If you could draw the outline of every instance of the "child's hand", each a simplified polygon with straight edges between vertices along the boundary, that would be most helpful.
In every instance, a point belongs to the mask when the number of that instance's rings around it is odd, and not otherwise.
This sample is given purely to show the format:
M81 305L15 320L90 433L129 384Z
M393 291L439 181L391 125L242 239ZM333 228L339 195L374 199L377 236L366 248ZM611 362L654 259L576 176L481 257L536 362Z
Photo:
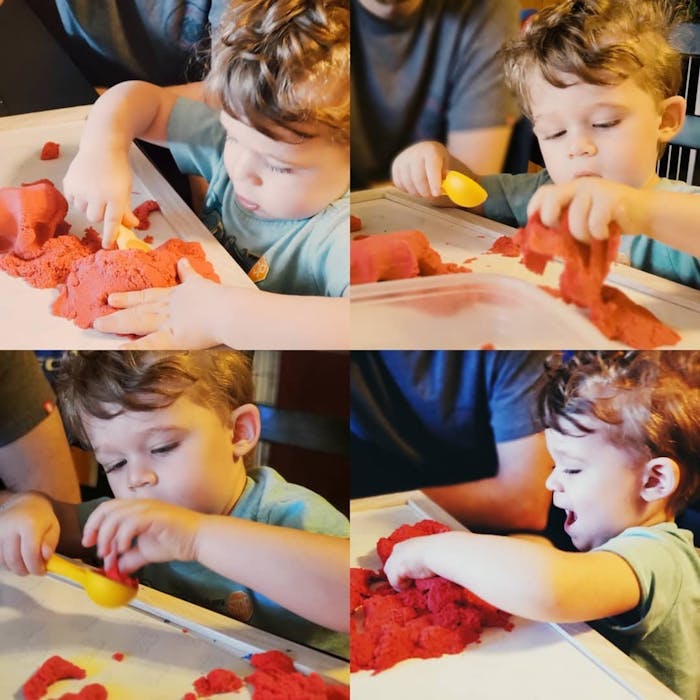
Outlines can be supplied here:
M421 579L436 575L425 563L426 555L432 536L428 536L411 538L395 545L390 556L384 566L384 571L390 583L395 589L400 590L403 586L403 579Z
M103 248L110 248L115 241L120 223L130 228L138 225L138 219L131 210L130 196L131 188L131 172L126 152L115 149L82 146L71 164L63 181L64 195L75 208L86 213L87 219L92 223L104 221L102 237Z
M647 219L645 198L650 195L647 191L595 177L585 177L557 185L544 185L534 194L528 205L527 212L528 218L538 211L542 222L545 226L555 227L559 221L562 211L568 206L568 223L571 234L581 242L588 243L592 239L604 240L608 238L610 223L615 222L620 226L622 233L638 234L645 232Z
M178 273L181 283L173 287L148 289L140 291L114 293L109 296L109 304L123 310L96 319L93 325L98 331L144 336L138 340L124 345L130 349L167 348L201 349L211 347L221 342L216 335L215 323L217 318L230 312L222 306L220 296L223 286L199 275L191 266L188 260L184 258L178 261Z
M43 495L32 492L28 492L15 495L5 502L0 511L0 566L20 575L33 574L42 575L46 573L45 561L54 553L60 535L60 526L49 500Z
M442 187L442 182L449 167L450 159L449 153L444 145L435 141L423 141L415 144L407 148L396 157L392 164L392 179L396 187L414 196L426 198L439 197L443 194Z
M202 515L189 509L155 500L139 499L116 499L101 504L89 517L84 527L82 542L85 547L97 546L97 555L105 560L105 568L109 569L118 558L120 572L130 574L150 562L189 561L196 558L195 537Z

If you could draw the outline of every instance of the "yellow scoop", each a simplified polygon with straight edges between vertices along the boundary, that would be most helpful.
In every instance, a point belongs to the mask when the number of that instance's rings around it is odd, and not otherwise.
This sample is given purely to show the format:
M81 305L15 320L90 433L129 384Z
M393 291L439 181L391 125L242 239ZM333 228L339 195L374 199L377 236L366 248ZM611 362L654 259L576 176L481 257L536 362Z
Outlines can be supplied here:
M447 172L445 179L442 181L442 189L453 202L463 207L474 207L483 203L487 198L487 191L472 179L465 175L453 170Z
M121 583L112 579L95 569L84 564L75 562L57 555L51 555L46 564L48 571L70 579L83 587L89 597L96 603L104 607L119 607L125 605L136 595L138 587Z
M151 251L151 246L144 241L137 237L135 233L130 229L120 224L117 235L116 241L118 249L122 250L127 249L135 249L147 251Z

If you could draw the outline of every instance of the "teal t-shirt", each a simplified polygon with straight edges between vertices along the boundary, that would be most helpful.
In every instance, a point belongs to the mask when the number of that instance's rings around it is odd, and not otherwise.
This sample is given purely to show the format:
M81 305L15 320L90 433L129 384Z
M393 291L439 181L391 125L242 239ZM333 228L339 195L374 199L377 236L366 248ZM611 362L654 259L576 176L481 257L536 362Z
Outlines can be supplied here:
M268 275L256 285L264 291L298 295L342 296L349 287L349 192L313 216L305 219L263 219L241 208L236 201L233 186L224 165L223 156L226 134L219 121L219 113L202 103L180 97L174 105L168 124L168 145L179 168L183 173L200 175L208 181L208 187L201 217L206 226L246 272L263 256L269 267Z
M137 574L139 581L148 586L283 637L345 658L349 658L349 638L347 634L338 633L306 620L259 593L218 574L196 562L173 561L146 565ZM249 471L244 491L229 515L246 520L345 538L349 536L349 523L346 517L319 495L301 486L289 483L273 468L259 467ZM81 503L78 508L81 529L89 516L105 498Z
M480 177L480 182L487 191L489 196L483 206L484 214L487 218L512 226L524 226L527 221L527 206L531 198L540 186L552 183L551 179L546 169L534 174L520 174L516 175L500 174ZM633 267L700 290L700 260L692 255L679 251L645 235L626 235L622 237L621 251L627 255ZM681 182L663 178L655 185L655 189L700 194L700 188Z
M700 557L694 547L692 532L678 528L675 523L664 523L649 527L631 527L596 549L614 552L624 558L634 571L641 589L640 603L635 609L620 616L594 621L590 624L685 700L697 700L700 696Z

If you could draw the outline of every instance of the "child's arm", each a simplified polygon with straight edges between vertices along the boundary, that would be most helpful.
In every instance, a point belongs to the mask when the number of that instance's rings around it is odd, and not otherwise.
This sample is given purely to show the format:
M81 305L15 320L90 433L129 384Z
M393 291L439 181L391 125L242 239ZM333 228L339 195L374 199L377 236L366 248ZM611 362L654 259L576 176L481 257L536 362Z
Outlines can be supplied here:
M105 92L92 107L83 132L78 153L70 165L63 182L64 194L74 206L85 212L90 222L104 221L103 234L103 247L110 247L115 239L119 225L134 226L138 221L130 209L131 173L128 161L128 150L133 139L138 137L152 142L164 144L167 134L167 121L177 97L177 93L145 82L131 81L119 84Z
M347 349L350 344L349 298L284 295L252 289L226 286L209 281L196 273L185 259L178 262L179 285L167 288L154 288L141 291L110 294L109 305L125 310L97 318L93 327L104 332L139 335L144 337L125 346L133 349L160 348L167 347L197 349L223 344L238 348L279 347L282 338L286 349Z
M515 538L459 532L451 532L407 540L396 545L384 568L390 582L397 588L403 578L422 578L438 575L464 586L488 602L508 612L531 619L556 622L571 622L591 620L621 614L634 608L639 602L641 593L637 579L631 567L619 556L610 552L597 551L585 553L564 552L553 548Z
M106 569L119 554L119 569L124 573L133 572L149 562L178 560L195 561L270 598L291 611L318 624L340 631L347 631L349 614L348 539L249 521L228 516L205 515L177 506L156 501L127 499L110 501L101 505L92 513L85 526L83 541L84 546L97 545L98 556L104 556Z
M616 221L624 234L645 234L675 249L700 258L700 238L697 234L700 217L700 196L696 194L649 189L639 189L598 178L581 178L570 182L540 187L528 204L528 217L538 211L543 224L554 227L558 222L562 211L568 206L569 229L574 237L586 243L592 238L607 239L610 222Z
M442 189L442 182L448 170L457 170L479 183L479 177L465 164L449 153L444 145L436 141L422 141L407 148L397 155L392 164L392 179L395 186L413 196L429 199L431 204L438 206L456 206L445 194ZM480 205L469 210L479 214L483 211Z
M36 492L25 492L9 498L0 508L0 566L8 569L19 575L35 574L42 575L46 573L45 562L57 549L69 555L75 555L83 553L80 546L80 531L76 505L54 501L43 494Z

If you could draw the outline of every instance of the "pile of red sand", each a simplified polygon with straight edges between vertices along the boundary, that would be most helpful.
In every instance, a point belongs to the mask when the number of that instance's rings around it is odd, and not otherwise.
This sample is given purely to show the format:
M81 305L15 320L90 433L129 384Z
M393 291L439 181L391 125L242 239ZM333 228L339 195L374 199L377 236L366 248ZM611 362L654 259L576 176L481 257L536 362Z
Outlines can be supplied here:
M351 573L351 672L369 670L379 673L408 658L429 658L461 652L469 643L478 642L483 629L487 627L500 627L509 630L513 627L509 615L485 602L466 589L440 577L415 580L403 591L394 591L383 573L361 568L352 568ZM381 538L377 543L377 552L382 562L386 562L395 544L406 539L449 531L448 527L431 520L425 520L413 525L404 525L397 529L387 538Z
M256 670L243 679L253 687L252 700L350 700L349 687L326 682L319 674L312 673L307 676L296 671L292 659L281 651L273 650L266 652L252 655L249 662ZM233 672L225 669L214 669L194 682L195 693L187 693L182 700L193 700L218 694L238 691L243 685L243 680Z
M59 288L59 294L52 306L53 314L71 319L82 328L90 328L96 318L115 311L106 302L111 292L136 291L154 287L168 287L178 284L176 264L179 259L185 257L199 274L216 282L220 281L199 243L170 239L154 250L102 250L99 234L90 227L82 239L67 234L70 228L64 219L68 209L67 201L49 180L43 180L16 188L0 188L0 269L38 288ZM157 202L148 200L134 210L140 221L138 228L148 228L148 214L159 209Z
M53 160L59 158L60 152L60 144L55 142L47 141L43 146L40 155L40 160Z
M680 339L679 334L664 324L651 312L631 300L620 290L603 284L617 253L620 242L620 230L616 224L612 224L608 240L593 240L587 245L573 238L568 228L568 210L564 210L556 229L543 226L538 214L532 216L525 227L518 230L514 241L520 245L526 267L537 274L542 274L547 263L556 255L564 260L564 269L559 280L559 295L568 303L573 303L588 310L590 320L608 338L620 341L634 348L653 348L662 345L675 345Z
M454 263L444 263L438 253L431 247L427 238L423 232L418 230L402 230L389 233L354 237L351 241L350 248L351 269L350 274L351 285L388 280L393 280L460 272L470 272L470 268Z
M498 254L508 257L519 257L521 252L519 246L511 236L503 235L496 239L491 247L485 253Z
M95 254L75 261L64 284L59 286L59 295L52 307L53 314L71 319L81 328L89 328L96 318L110 313L116 310L106 302L110 293L142 290L154 287L169 287L177 284L177 261L184 257L188 259L194 269L201 275L216 282L220 281L211 264L206 260L204 252L199 243L170 239L154 250L146 251L132 249L122 250L100 250Z
M8 187L0 188L0 253L12 252L21 258L28 259L39 254L44 243L57 234L67 232L69 227L64 220L68 210L67 201L49 180L41 180L34 183L25 184L20 187Z

